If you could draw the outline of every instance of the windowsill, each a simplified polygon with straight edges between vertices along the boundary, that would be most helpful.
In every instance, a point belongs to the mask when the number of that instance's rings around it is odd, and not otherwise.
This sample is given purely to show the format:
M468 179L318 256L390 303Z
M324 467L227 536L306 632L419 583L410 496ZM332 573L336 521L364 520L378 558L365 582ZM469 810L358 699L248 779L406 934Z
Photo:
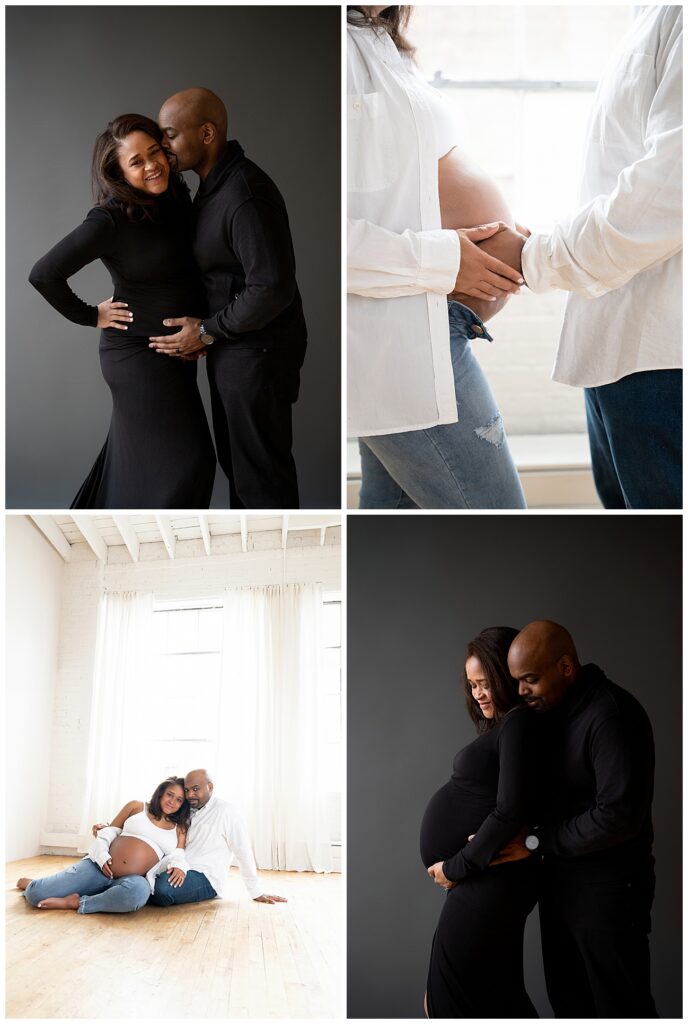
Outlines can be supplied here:
M601 507L594 488L587 434L544 434L540 435L514 435L509 437L509 444L521 481L529 508L597 508ZM358 446L356 440L349 440L347 447L347 505L349 509L357 509L361 473Z

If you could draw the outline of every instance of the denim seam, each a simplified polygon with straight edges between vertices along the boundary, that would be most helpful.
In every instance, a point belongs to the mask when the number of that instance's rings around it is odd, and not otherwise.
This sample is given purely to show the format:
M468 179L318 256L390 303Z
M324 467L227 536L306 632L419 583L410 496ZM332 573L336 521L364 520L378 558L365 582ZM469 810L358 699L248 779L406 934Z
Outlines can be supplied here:
M467 508L472 508L472 505L468 501L461 485L454 473L446 458L435 440L428 430L423 432L425 435L435 448L438 454L445 465L458 490L462 497Z

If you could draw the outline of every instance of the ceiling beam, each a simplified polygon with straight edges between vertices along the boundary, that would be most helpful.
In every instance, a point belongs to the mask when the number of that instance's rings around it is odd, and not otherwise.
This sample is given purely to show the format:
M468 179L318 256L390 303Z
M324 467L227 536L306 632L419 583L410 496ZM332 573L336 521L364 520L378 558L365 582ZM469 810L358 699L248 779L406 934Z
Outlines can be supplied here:
M286 515L282 517L282 548L286 550L289 525L289 517Z
M210 556L211 552L211 540L208 521L208 517L204 515L198 515L199 523L205 551L207 556Z
M71 548L69 543L60 529L50 516L40 515L32 515L31 518L37 527L63 559L64 561L69 562L71 558Z
M247 553L248 541L248 534L247 517L245 514L241 514L239 518L240 520L242 550L242 552Z
M128 550L132 560L135 564L139 560L140 542L131 524L130 517L113 515L113 520Z
M172 561L175 556L176 539L173 532L171 525L170 517L156 515L155 518L169 557Z
M98 531L94 517L82 515L73 515L72 519L97 558L105 564L107 563L107 546L104 540Z

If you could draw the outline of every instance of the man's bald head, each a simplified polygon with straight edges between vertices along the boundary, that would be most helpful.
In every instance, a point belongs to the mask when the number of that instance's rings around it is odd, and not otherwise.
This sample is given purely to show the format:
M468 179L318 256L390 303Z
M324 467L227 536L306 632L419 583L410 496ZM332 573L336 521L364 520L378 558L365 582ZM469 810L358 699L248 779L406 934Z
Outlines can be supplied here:
M227 112L224 104L218 96L208 89L195 87L181 91L168 98L163 104L160 111L158 121L166 140L166 145L176 158L176 170L194 169L203 178L220 157L225 147L227 135Z
M185 794L192 808L198 809L206 805L213 791L213 783L209 773L206 769L201 768L190 771L185 777Z
M511 674L519 683L519 693L528 705L537 710L549 710L561 701L578 677L580 665L574 642L569 632L561 625L549 620L538 620L528 624L515 638L509 650L508 663Z

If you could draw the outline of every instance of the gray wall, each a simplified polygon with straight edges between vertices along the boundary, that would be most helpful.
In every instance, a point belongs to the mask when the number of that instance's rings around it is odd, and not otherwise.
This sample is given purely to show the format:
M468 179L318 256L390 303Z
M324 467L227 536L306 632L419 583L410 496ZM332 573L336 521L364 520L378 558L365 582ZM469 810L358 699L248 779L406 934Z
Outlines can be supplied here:
M681 516L528 517L348 516L348 1008L349 1017L420 1018L432 937L444 895L426 876L418 852L419 823L430 796L450 777L454 753L475 737L460 692L465 644L488 624L521 627L535 618L552 618L570 628L584 662L595 662L642 701L653 724L657 753L654 811L657 886L651 939L654 993L660 1017L681 1017ZM525 960L527 986L541 1016L552 1016L543 985L536 912L529 918ZM498 944L495 948L495 984L499 979Z
M7 507L67 507L106 438L111 408L110 394L100 374L97 330L71 325L41 299L26 280L33 263L82 220L92 204L89 170L94 139L112 117L132 110L156 117L162 100L175 91L200 84L223 97L230 114L229 135L238 138L249 156L273 177L287 201L310 340L294 422L296 459L303 507L340 507L340 10L336 7L8 7L6 27L7 55ZM108 274L99 262L79 273L71 282L78 293L93 304L112 294ZM227 484L219 467L213 507L227 507ZM198 374L207 403L205 367ZM198 179L187 176L194 192Z

